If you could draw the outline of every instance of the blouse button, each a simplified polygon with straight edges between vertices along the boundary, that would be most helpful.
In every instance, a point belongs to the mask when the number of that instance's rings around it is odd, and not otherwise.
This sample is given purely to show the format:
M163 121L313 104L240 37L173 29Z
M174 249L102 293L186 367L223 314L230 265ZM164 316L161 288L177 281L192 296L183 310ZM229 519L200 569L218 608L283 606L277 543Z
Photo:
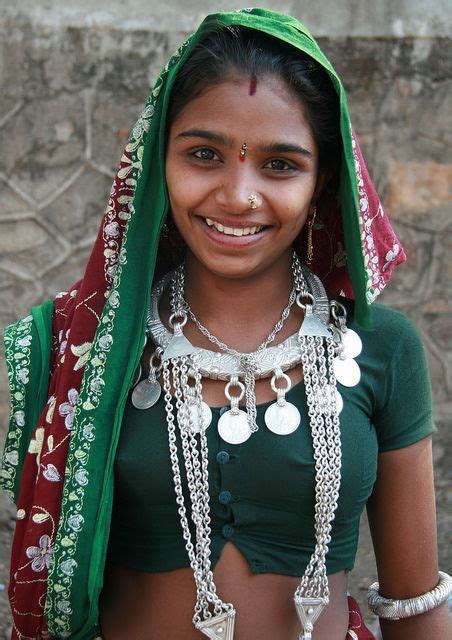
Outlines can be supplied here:
M234 533L234 529L231 525L227 524L225 525L224 525L222 529L222 533L225 538L230 538L232 537Z
M230 457L228 452L224 451L221 451L217 453L216 459L219 464L225 464L229 462Z
M229 491L225 490L222 490L219 495L219 502L225 505L229 503L231 501L232 497L231 493Z

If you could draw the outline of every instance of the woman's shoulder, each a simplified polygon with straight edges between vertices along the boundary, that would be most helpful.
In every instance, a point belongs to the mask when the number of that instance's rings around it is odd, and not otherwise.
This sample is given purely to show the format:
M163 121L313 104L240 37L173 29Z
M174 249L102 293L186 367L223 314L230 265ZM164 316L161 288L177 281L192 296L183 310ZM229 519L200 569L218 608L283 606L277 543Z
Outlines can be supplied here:
M347 323L349 327L360 333L372 335L379 338L385 335L391 339L399 337L419 336L419 332L414 323L406 314L401 311L387 305L380 303L373 303L370 307L370 318L369 327L365 328L356 323L354 315L354 301L347 298L338 298L338 301L344 305L347 311Z
M380 303L373 303L370 308L370 326L365 328L356 323L354 316L354 305L353 300L347 299L340 300L347 310L347 326L359 334L363 343L363 347L370 357L387 363L396 362L401 358L407 358L415 362L425 358L423 342L419 331L414 322L401 311Z

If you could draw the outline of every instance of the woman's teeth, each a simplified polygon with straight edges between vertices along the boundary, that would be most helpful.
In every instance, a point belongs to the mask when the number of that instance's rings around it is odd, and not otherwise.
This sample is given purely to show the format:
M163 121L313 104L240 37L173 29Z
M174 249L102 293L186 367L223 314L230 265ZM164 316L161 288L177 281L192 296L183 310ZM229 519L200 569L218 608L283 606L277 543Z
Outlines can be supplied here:
M227 227L208 218L204 218L208 226L213 227L218 231L226 235L239 236L252 235L262 230L263 226L248 227L242 228L237 228Z

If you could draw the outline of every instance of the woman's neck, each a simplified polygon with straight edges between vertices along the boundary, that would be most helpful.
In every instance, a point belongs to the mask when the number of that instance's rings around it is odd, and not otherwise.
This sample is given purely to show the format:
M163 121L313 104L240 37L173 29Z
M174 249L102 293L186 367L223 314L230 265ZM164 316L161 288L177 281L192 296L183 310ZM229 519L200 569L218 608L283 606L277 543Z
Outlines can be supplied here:
M280 318L283 310L287 305L292 285L291 254L283 257L268 269L246 278L229 278L220 276L209 271L190 254L186 260L185 297L196 317L215 335L236 348L248 350L257 346L266 338ZM294 323L288 322L288 328Z

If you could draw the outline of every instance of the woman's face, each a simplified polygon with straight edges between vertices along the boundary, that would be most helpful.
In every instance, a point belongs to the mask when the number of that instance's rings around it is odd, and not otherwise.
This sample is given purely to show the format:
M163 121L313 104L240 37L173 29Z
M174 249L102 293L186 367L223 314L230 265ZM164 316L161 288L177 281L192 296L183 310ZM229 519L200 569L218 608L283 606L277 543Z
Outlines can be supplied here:
M244 77L238 77L211 87L188 104L172 123L169 133L166 161L166 176L173 218L193 257L212 273L222 277L239 278L254 276L282 260L287 260L294 240L304 225L311 209L318 176L318 149L299 98L278 78L268 76L254 84ZM257 209L251 209L250 194L254 194L258 205Z

